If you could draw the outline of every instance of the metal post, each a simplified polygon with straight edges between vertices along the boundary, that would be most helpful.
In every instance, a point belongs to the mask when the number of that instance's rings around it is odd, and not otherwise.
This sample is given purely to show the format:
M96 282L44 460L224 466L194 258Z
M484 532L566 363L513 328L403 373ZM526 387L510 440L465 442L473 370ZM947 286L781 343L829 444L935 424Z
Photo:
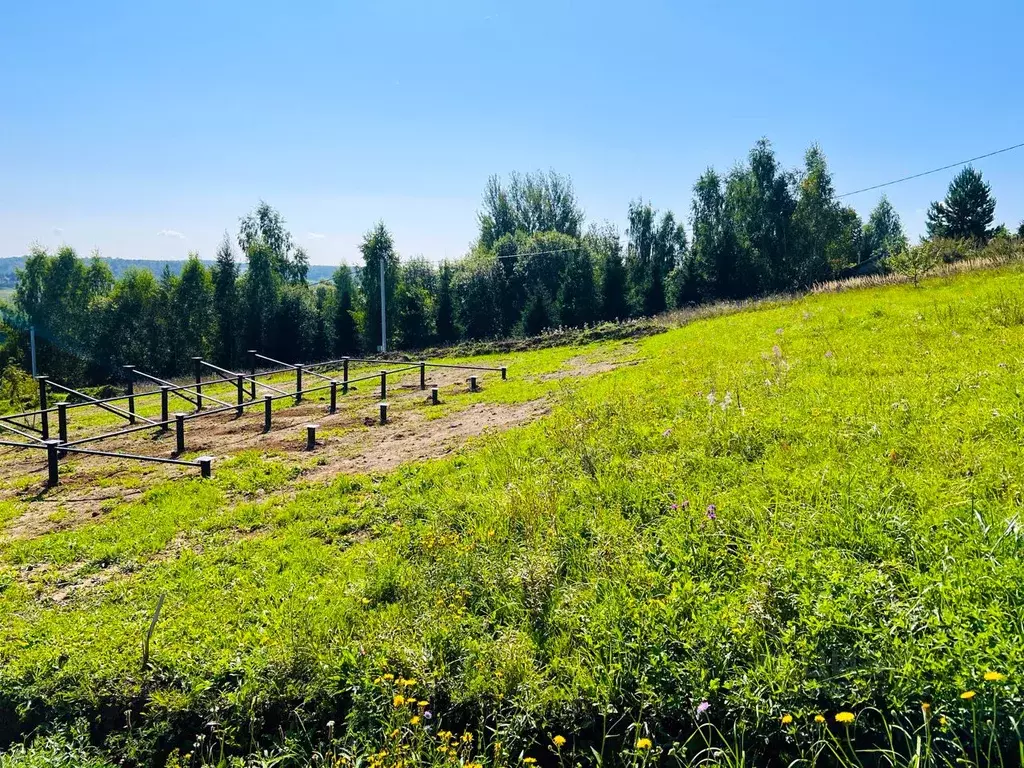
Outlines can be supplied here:
M380 285L381 317L381 352L386 354L387 350L386 334L387 332L386 323L386 303L385 280L385 270L384 257L382 256L379 263L380 269L380 273L379 277Z
M346 385L345 392L347 392L347 383L349 376L349 357L343 357L343 381Z
M161 431L166 432L169 428L167 424L169 419L168 412L168 397L170 387L166 385L160 385L161 399Z
M296 375L296 386L295 403L298 404L302 402L302 374L303 366L300 364L295 365Z
M271 429L272 415L272 395L264 395L264 433L268 433Z
M250 388L250 396L254 401L256 397L256 381L255 377L256 371L256 358L257 350L252 349L248 351L250 358L250 373L252 377Z
M208 456L204 456L197 459L201 470L201 477L208 480L212 474L212 457Z
M439 405L439 398L438 387L431 387L431 399L432 405Z
M49 439L49 428L47 394L47 376L41 376L37 378L39 386L39 398L41 413L41 432L43 441Z
M133 425L136 423L135 410L134 385L134 375L135 365L123 365L127 378L127 391L128 399L129 423Z
M34 326L30 326L30 343L31 365L31 372L33 377L36 377L37 373L36 341Z
M420 372L420 387L421 391L425 389L426 385L425 378L425 362L421 361L419 364Z
M243 413L244 389L244 376L240 374L236 378L237 399L236 416L240 417Z
M65 445L68 441L67 418L67 403L57 403L58 415L58 430L59 442ZM62 456L67 453L64 451L60 451Z
M53 487L57 485L59 481L58 472L58 450L59 440L45 440L47 451L47 460L48 472L47 487Z
M506 380L507 368L505 367L501 367L501 376L502 380Z
M333 414L336 413L337 407L337 381L332 379L330 383L330 402L329 413Z
M469 377L470 391L475 393L478 389L477 384L477 378L475 375Z
M379 404L380 414L380 424L385 426L388 422L388 418L387 415L388 405L385 401Z
M195 387L196 395L196 407L197 411L201 411L203 409L202 386L202 358L198 356L195 356L191 358L194 362Z
M318 425L316 424L306 424L306 450L310 451L314 450L316 442L316 432Z
M176 454L179 455L185 452L184 431L184 423L185 413L175 413L176 448Z
M383 369L380 373L381 382L380 385L380 394L381 400L386 399L387 395L387 371Z

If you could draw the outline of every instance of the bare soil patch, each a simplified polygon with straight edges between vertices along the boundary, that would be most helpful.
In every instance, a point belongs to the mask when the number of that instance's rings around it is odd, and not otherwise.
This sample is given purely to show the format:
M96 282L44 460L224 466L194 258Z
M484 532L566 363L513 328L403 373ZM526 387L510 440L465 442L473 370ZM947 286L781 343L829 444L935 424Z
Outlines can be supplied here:
M303 467L302 480L320 481L340 473L384 472L406 463L441 457L488 430L506 429L539 417L549 410L544 400L513 405L474 402L438 418L429 418L431 385L442 388L442 400L469 393L467 370L428 370L427 391L420 391L418 370L388 378L389 424L378 424L379 383L371 380L358 383L344 398L339 392L337 413L327 414L327 392L316 393L297 405L290 403L273 411L271 432L263 433L263 406L248 407L239 418L231 412L185 421L186 458L211 454L215 479L219 462L250 449L278 455ZM61 462L61 483L54 489L45 489L46 468L44 451L13 450L0 452L0 498L24 501L27 510L0 530L0 540L29 538L89 522L167 478L198 475L195 468L69 453ZM92 449L164 457L172 456L175 443L174 429L162 433L155 428L84 445ZM319 424L317 445L313 453L305 450L305 424ZM500 375L492 373L480 378L481 386L500 386Z

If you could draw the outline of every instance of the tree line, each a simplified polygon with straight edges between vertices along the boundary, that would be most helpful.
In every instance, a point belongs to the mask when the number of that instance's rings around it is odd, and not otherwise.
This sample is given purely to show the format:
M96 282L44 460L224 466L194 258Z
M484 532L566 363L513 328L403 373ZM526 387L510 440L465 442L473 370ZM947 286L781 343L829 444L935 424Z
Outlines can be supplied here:
M477 239L463 258L435 264L422 257L401 260L385 223L373 226L361 241L362 266L337 268L331 281L308 282L309 257L294 242L280 213L263 201L241 220L234 242L226 233L211 269L192 253L177 276L166 268L159 279L144 269L131 269L115 280L102 259L83 260L68 246L51 253L36 246L20 271L12 308L5 312L4 360L28 367L27 327L36 327L40 370L63 381L103 382L117 378L126 363L163 377L191 371L191 356L201 356L229 369L241 366L248 348L291 363L376 352L380 341L380 276L383 268L388 348L412 350L464 340L535 334L554 326L573 326L645 316L696 303L796 290L840 276L857 265L903 264L911 250L896 211L883 195L866 222L837 198L824 153L812 145L799 169L782 168L768 140L762 140L727 174L709 168L695 181L687 228L682 217L638 199L629 204L624 234L608 223L587 223L570 179L551 171L489 178L483 196ZM993 237L1011 237L1004 227L992 228L995 200L979 172L967 167L956 176L945 199L930 206L927 223L929 238L965 239L979 244Z

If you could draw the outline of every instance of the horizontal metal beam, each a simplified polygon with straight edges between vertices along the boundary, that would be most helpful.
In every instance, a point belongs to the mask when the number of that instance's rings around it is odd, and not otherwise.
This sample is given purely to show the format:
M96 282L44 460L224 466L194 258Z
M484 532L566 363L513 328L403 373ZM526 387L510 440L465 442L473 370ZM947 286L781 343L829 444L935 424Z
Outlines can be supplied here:
M61 390L82 398L89 402L88 404L95 405L123 418L127 419L131 419L133 414L124 410L107 404L78 391L49 380L48 384ZM155 424L155 422L138 414L134 414L136 418Z

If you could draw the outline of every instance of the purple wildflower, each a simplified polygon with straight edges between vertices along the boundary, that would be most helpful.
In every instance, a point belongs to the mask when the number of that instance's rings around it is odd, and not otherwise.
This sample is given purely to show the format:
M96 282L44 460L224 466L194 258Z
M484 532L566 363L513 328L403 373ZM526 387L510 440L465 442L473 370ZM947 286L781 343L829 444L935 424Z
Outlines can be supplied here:
M679 509L679 505L674 503L670 505L670 509L674 511Z
M423 715L424 719L428 720L432 719L432 712L428 710L427 710L423 712Z
M705 700L700 703L697 708L697 715L699 716L705 713L710 707L709 702Z
M671 436L672 432L671 428L668 428L663 431L662 436L663 437L667 438L667 437Z
M714 503L708 505L706 514L709 520L715 520L717 516L716 513L717 509Z

